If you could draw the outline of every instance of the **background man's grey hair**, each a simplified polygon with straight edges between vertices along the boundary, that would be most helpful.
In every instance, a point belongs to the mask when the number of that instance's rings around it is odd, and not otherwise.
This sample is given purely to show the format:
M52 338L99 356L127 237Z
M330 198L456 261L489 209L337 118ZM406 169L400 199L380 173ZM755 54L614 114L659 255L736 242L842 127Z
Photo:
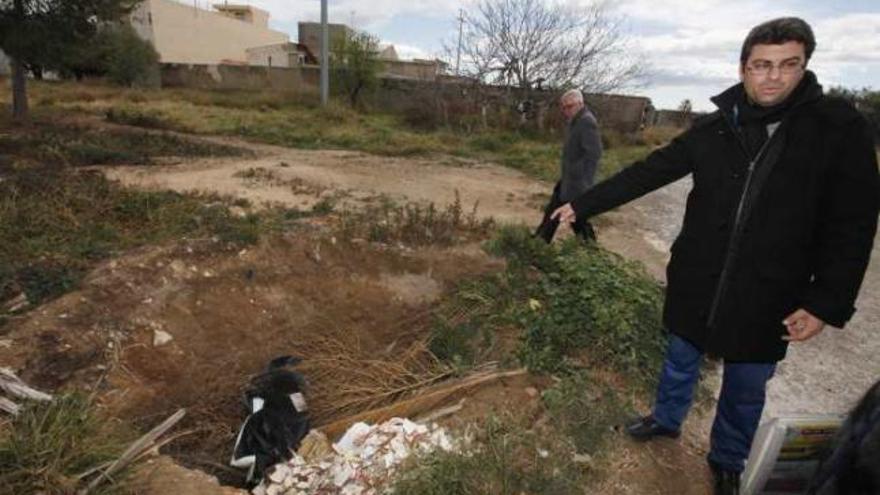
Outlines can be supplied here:
M583 95L581 91L577 89L572 89L567 91L560 97L560 101L572 101L576 102L583 103Z
M810 58L816 46L815 38L809 24L802 19L795 17L784 17L767 21L753 28L744 41L741 50L740 61L743 66L748 59L752 48L759 44L781 44L791 41L795 41L804 44L806 63Z

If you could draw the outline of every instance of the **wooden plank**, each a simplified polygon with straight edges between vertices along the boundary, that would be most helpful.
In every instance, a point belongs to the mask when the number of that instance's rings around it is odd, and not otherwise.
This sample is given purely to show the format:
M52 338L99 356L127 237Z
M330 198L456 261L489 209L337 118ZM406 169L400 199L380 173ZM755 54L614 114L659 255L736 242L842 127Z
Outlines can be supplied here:
M16 397L40 401L52 401L51 395L32 388L19 379L10 368L0 367L0 388L9 394Z

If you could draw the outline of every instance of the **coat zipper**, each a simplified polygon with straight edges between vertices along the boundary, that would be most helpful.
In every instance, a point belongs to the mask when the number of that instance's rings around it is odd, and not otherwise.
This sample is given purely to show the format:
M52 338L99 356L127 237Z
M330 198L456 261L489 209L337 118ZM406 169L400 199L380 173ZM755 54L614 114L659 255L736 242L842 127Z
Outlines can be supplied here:
M764 153L779 132L774 132L760 148L754 159L749 160L746 182L740 197L734 221L731 232L731 237L729 241L725 259L710 309L709 315L707 321L707 327L711 330L713 326L717 311L726 289L728 273L730 271L733 261L734 243L739 241L739 227L746 198L750 189L753 173L756 165L763 157ZM725 117L728 126L733 133L744 155L748 159L748 153L744 143L731 124L729 120Z

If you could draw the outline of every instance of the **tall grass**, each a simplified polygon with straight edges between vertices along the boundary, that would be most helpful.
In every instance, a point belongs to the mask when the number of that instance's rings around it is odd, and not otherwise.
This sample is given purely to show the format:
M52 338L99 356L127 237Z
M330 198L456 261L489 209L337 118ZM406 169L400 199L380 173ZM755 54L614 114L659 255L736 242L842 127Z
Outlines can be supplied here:
M90 399L80 394L69 394L56 397L52 402L29 403L5 428L0 428L0 494L17 495L31 494L64 495L72 494L84 487L93 474L88 473L117 458L134 438L132 434L115 421L108 421L97 413ZM96 494L109 494L132 493L125 485L127 471L123 470L108 482L103 483L89 493Z

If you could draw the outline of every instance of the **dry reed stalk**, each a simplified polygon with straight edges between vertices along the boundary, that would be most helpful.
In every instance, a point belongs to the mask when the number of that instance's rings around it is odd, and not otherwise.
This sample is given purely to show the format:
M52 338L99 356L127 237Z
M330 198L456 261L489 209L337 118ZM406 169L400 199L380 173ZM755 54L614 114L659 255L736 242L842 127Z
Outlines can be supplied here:
M374 353L369 354L356 342L346 342L331 336L316 336L307 343L302 343L299 347L307 357L299 368L308 378L310 383L311 415L314 422L327 422L339 417L382 406L437 382L450 376L452 372L432 355L423 341L416 341L392 357L379 357Z
M317 423L319 428L330 438L336 438L356 422L380 423L394 417L413 417L435 408L455 395L491 382L502 379L527 374L526 368L503 372L493 372L487 371L478 373L459 380L438 385L415 396L380 408L368 410L324 424Z

